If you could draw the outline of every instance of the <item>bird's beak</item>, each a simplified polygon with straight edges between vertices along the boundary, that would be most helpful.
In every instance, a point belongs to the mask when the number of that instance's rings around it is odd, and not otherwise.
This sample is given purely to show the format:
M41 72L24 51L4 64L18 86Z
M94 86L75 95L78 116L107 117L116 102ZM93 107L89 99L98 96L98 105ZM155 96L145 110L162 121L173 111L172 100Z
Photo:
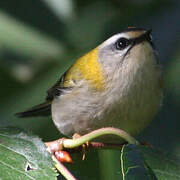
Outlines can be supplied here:
M143 34L138 37L137 37L131 40L133 41L133 45L136 45L144 41L148 41L152 46L152 38L151 34L152 30L151 29L146 31L143 33Z
M140 36L130 39L131 43L131 46L128 50L125 55L126 56L131 49L138 44L139 44L144 41L146 41L150 43L153 49L155 49L154 45L152 41L152 37L151 34L152 30L150 29L151 30L147 30L143 32Z

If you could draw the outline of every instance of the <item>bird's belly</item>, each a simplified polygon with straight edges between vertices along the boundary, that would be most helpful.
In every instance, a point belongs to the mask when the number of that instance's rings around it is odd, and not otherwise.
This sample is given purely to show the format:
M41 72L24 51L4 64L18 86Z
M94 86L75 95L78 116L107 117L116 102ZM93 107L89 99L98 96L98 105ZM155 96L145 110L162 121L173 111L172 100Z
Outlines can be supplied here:
M105 105L103 104L89 103L85 103L84 104L85 100L81 101L81 99L76 97L75 99L68 102L68 99L55 100L52 105L52 115L54 123L61 133L68 136L72 136L74 133L78 133L82 135L99 128L106 127L113 127L122 129L131 134L135 134L145 127L152 118L159 108L158 107L160 103L160 95L155 94L146 96L143 96L143 99L137 99L137 101L132 101L131 99L127 99L127 104L125 99L122 104L121 102L117 102L112 105L106 105L106 107L101 107ZM111 140L117 140L110 136L109 138L105 137L105 141L109 141L114 142ZM99 99L97 102L101 102Z

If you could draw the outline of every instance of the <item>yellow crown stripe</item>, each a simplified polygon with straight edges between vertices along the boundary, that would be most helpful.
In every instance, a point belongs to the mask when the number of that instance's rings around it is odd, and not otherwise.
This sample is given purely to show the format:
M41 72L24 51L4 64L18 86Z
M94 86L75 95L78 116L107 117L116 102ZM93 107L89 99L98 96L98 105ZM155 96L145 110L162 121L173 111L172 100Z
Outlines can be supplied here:
M68 83L69 81L76 80L82 80L80 79L88 80L91 84L92 86L98 90L103 90L104 88L104 74L103 74L101 66L98 61L98 48L96 48L80 58L74 63L68 71L65 78L65 84L64 84L66 87L66 82Z

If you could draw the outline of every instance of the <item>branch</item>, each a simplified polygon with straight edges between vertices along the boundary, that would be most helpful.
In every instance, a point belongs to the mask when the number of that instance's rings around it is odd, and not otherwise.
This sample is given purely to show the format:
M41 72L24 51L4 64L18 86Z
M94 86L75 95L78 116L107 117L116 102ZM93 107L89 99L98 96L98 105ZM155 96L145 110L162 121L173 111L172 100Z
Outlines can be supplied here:
M124 141L129 143L130 144L134 144L138 145L139 143L136 139L129 134L127 133L123 130L115 128L109 127L105 128L102 128L91 132L76 139L67 139L63 138L50 142L46 142L45 145L46 145L48 150L52 155L53 160L56 162L56 167L58 170L66 179L71 180L76 180L76 178L68 171L64 165L60 162L62 160L57 160L56 155L55 157L55 152L64 150L65 149L68 151L79 151L79 147L95 138L105 135L115 135L123 139L124 139ZM90 148L118 148L122 147L122 144L113 144L98 142L90 142L87 147Z
M65 148L69 149L73 148L78 147L89 141L90 141L95 138L105 135L114 135L118 136L123 139L130 144L134 144L138 145L139 143L136 139L129 134L127 133L123 130L115 128L107 127L109 128L103 128L96 130L93 131L87 134L76 139L64 139L62 142L62 146Z
M52 158L55 163L56 163L55 166L58 171L68 180L77 180L70 172L62 163L58 161L54 155L52 155Z
M54 141L48 142L45 143L45 144L48 148L50 152L53 152L65 149L73 149L78 147L82 145L87 142L91 141L91 140L100 136L107 135L114 135L118 136L123 139L130 144L134 144L138 145L139 143L136 139L129 134L124 131L120 129L108 127L109 128L102 128L91 132L87 134L76 139L68 139L62 138ZM98 142L93 142L95 143L90 143L91 147L98 148L106 148L106 147L110 148L117 147L121 147L122 144L110 144Z

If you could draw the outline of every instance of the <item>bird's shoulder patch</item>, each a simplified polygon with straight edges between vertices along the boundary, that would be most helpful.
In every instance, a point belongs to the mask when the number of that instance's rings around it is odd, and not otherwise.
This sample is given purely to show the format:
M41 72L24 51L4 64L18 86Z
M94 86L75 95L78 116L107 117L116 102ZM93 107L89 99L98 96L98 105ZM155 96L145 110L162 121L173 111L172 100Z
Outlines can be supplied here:
M89 82L92 87L93 88L99 91L102 91L105 87L105 79L104 74L102 70L102 68L99 62L98 61L98 48L95 49L91 51L87 54L79 58L61 77L56 83L55 85L50 88L47 92L48 94L46 99L49 100L54 100L52 99L56 96L60 96L65 90L71 89L77 85L81 80L89 81Z
M105 79L100 62L98 62L98 48L96 48L85 55L79 58L71 67L67 72L65 77L64 78L64 85L65 87L70 85L72 83L77 81L84 80L89 81L90 85L92 85L92 87L99 91L103 90L105 87Z

